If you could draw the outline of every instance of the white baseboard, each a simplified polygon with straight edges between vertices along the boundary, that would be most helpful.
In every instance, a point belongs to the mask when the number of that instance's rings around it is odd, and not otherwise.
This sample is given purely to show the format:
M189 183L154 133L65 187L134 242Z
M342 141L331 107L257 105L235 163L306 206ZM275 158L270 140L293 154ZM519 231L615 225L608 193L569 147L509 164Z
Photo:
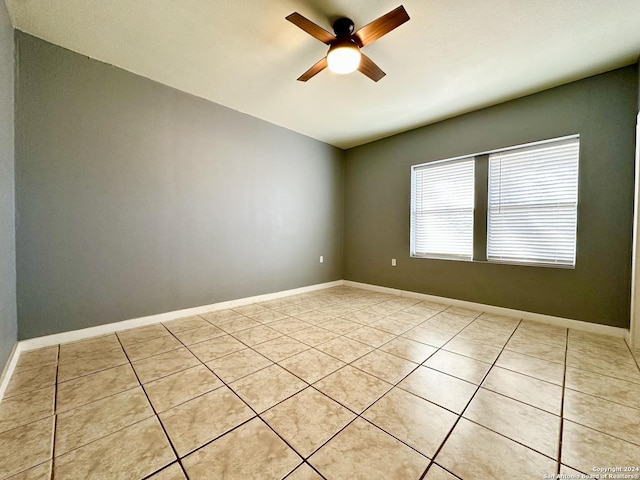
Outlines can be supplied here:
M71 342L124 330L201 314L213 311L222 310L267 301L342 285L342 280L323 283L294 289L221 302L213 304L190 308L132 319L102 325L83 329L29 339L19 342L21 346L21 351L26 351L64 343Z
M0 378L0 402L4 396L10 380L17 364L20 355L21 347L21 342L15 342L14 346Z
M467 301L413 292L367 284L345 280L343 285L365 289L388 294L448 304L451 305L494 314L514 317L559 326L565 328L570 328L600 334L625 338L629 338L629 330L622 328L553 316L542 314L523 311L519 310Z
M621 328L512 309L402 290L345 280L339 280L283 291L249 297L133 319L83 329L24 340L16 343L0 380L0 401L4 394L21 352L108 334L124 330L177 319L185 317L267 301L343 285L399 296L442 303L495 314L515 317L595 333L625 338L631 346L631 339L629 330Z

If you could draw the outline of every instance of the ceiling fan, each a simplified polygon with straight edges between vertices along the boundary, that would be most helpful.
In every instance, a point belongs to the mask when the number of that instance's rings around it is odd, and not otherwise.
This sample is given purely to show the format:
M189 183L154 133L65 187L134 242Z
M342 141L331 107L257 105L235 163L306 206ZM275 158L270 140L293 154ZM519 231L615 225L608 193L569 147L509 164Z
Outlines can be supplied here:
M335 36L313 22L296 12L289 15L286 19L329 47L327 55L302 74L297 80L305 82L327 67L335 73L346 74L357 70L376 82L386 75L371 59L362 53L359 49L372 43L410 19L403 6L400 6L361 28L354 34L354 23L351 19L343 17L336 20L333 24Z

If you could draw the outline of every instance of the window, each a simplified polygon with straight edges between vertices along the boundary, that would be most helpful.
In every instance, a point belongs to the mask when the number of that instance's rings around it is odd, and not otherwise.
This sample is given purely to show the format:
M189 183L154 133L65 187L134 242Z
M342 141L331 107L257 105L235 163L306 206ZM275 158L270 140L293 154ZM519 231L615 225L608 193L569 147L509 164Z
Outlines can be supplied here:
M572 139L495 153L489 156L488 218L487 237L487 260L494 261L564 265L575 266L577 210L578 162L579 139Z
M412 173L412 256L437 256L450 258L471 259L473 251L474 178L474 158L467 158L457 160L437 162L414 167Z
M579 145L579 135L571 136L477 154L470 156L412 166L411 215L411 256L436 258L564 267L574 267L576 259Z

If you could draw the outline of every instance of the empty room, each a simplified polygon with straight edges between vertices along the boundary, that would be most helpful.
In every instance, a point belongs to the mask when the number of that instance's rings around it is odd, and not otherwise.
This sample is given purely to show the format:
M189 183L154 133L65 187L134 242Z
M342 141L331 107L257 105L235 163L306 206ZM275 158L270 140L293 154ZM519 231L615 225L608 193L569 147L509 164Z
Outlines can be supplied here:
M0 480L122 479L127 480L425 480L603 478L640 479L640 140L640 3L636 0L474 1L378 0L230 1L4 0L0 8Z

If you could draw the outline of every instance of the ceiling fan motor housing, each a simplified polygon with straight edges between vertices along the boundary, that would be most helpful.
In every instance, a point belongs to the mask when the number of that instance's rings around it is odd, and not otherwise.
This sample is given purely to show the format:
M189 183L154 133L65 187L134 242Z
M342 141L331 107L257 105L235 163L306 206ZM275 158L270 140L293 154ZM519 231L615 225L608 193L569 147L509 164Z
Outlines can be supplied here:
M335 33L337 38L348 37L352 35L354 31L354 23L350 18L343 17L336 20L333 24L333 29Z

